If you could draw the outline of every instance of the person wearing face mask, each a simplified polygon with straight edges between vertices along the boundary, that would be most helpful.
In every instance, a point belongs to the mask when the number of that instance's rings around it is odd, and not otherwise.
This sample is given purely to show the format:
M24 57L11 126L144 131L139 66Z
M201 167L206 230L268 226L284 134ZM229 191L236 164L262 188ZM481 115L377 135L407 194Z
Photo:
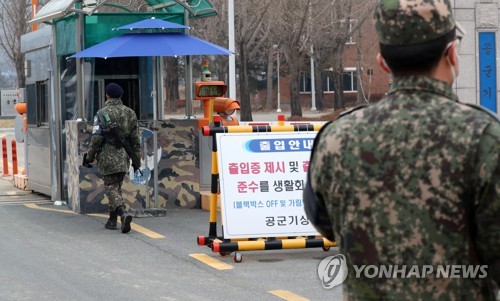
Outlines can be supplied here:
M348 269L347 279L343 286L344 300L494 300L500 278L500 124L497 116L480 107L460 102L451 88L459 73L459 44L464 32L454 19L449 0L379 0L375 8L374 17L380 48L377 59L382 69L392 74L393 82L388 95L376 104L353 109L323 127L316 137L310 161L307 184L303 198L306 214L319 232L329 239L338 241L339 252L345 256ZM360 267L373 266L380 268L395 268L389 276L380 273L371 278L360 272ZM452 274L438 273L437 268L458 267L458 272ZM468 267L480 271L473 276L464 272Z

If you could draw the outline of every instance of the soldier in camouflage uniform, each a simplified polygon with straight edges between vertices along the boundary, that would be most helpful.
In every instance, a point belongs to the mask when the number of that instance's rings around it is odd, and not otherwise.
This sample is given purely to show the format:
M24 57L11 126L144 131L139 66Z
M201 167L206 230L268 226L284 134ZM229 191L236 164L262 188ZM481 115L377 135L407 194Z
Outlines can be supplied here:
M90 147L84 165L97 159L98 163L98 170L104 182L106 194L109 200L109 218L105 226L106 229L117 230L117 216L121 216L121 229L122 233L128 233L131 229L132 216L127 213L122 195L121 188L125 174L129 171L130 158L122 146L117 146L117 138L109 133L109 125L116 122L124 136L128 141L137 158L140 158L140 142L137 121L137 117L134 111L123 104L121 98L123 94L123 89L115 83L111 83L106 86L106 100L105 107L98 111L94 119L94 124ZM140 167L134 166L134 170Z
M316 139L310 162L307 187L304 193L304 201L306 212L318 231L328 238L339 242L339 252L345 255L349 272L344 287L344 300L494 300L494 293L500 282L500 126L498 117L480 108L459 102L452 89L458 70L459 25L454 21L449 0L379 0L375 10L375 24L380 44L379 65L393 76L393 84L387 96L378 103L351 111L323 127ZM410 266L488 265L487 278L437 277L435 272L425 277L377 277L368 279L362 275L358 279L352 265L373 265L377 266L402 265Z

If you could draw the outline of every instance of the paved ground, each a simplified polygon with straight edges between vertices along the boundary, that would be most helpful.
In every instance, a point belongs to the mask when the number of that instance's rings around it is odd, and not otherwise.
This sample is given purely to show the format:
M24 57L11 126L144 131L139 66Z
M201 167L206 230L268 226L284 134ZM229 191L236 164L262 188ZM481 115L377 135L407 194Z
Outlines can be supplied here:
M235 263L232 256L221 256L208 248L196 245L196 236L208 234L209 212L200 210L169 210L165 217L133 219L132 231L127 234L105 229L106 216L101 214L79 215L62 206L29 203L14 205L4 205L0 204L0 254L0 300L10 301L25 300L49 301L68 300L82 301L93 300L214 300L291 300L342 300L341 286L328 290L324 289L318 276L317 268L320 261L328 256L336 254L335 248L328 252L318 249L275 250L243 252L243 262Z
M342 286L329 290L323 288L317 270L320 261L329 256L337 254L337 247L326 253L321 248L242 252L243 262L234 264L232 256L221 256L208 248L196 245L196 237L207 235L209 230L209 212L197 209L169 210L165 217L134 219L131 232L127 235L104 229L106 214L76 214L65 206L56 206L45 196L18 189L13 186L12 176L0 176L0 251L0 300L157 300L284 300L295 301L318 300L342 300ZM219 220L217 229L220 235L222 227Z

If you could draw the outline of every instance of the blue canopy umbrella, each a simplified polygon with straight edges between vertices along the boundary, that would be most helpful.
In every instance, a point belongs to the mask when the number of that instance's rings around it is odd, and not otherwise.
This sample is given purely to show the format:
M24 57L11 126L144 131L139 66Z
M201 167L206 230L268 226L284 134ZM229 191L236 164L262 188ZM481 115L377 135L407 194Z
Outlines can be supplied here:
M122 26L114 29L115 30L127 30L148 29L181 29L190 28L188 27L180 24L159 19L152 17L153 18L143 20Z
M82 57L96 57L101 58L124 57L143 57L166 56L197 55L230 55L232 52L222 47L196 37L180 33L128 33L123 35L112 38L81 51L71 56L71 58Z

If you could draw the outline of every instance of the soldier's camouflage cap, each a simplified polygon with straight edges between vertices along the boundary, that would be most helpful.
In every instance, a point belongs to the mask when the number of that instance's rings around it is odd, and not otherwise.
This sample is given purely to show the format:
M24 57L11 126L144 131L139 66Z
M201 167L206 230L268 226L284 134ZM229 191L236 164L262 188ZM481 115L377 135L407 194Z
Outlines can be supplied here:
M399 46L423 43L431 41L443 36L456 28L457 24L454 19L449 0L378 0L374 13L375 25L380 44ZM461 31L459 24L457 31Z

